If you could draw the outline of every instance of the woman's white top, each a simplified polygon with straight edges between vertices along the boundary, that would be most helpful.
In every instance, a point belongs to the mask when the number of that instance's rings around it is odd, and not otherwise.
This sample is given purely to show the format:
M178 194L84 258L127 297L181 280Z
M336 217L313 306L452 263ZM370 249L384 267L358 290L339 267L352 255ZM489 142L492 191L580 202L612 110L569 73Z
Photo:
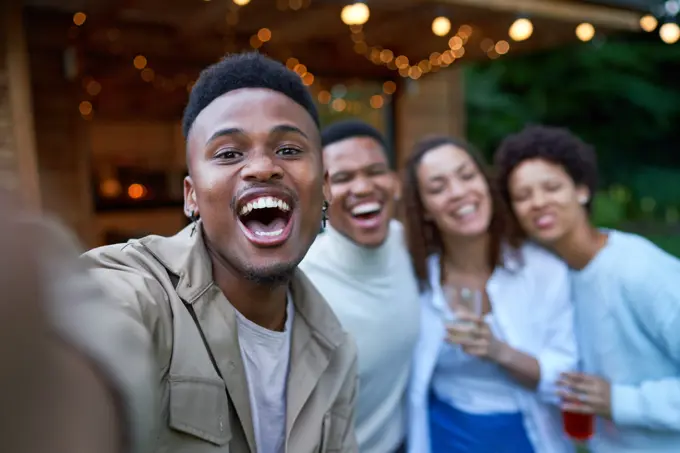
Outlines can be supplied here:
M512 388L524 420L526 431L536 453L564 453L573 451L573 445L563 432L555 384L561 372L575 369L578 362L577 346L574 335L573 310L570 294L570 280L567 266L553 254L532 243L525 243L517 254L506 249L504 266L495 269L485 288L491 304L499 339L537 359L542 370L537 390L531 390L513 382ZM428 413L428 399L432 386L432 381L442 348L446 346L443 316L446 305L441 287L439 256L431 256L428 261L430 290L421 293L421 324L420 335L414 358L413 369L409 393L409 424L408 453L430 453Z
M503 368L490 361L464 353L460 346L453 344L444 344L442 348L432 378L432 390L440 400L464 412L475 414L486 414L515 413L520 411L515 390L516 384ZM498 337L501 333L492 313L488 313L484 318L494 335Z

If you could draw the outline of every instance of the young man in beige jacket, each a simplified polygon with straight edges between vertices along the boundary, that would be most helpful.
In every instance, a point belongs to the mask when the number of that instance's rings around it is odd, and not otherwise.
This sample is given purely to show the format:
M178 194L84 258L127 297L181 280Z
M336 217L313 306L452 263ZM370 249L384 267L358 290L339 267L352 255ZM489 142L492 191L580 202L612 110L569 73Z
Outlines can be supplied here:
M297 75L280 64L258 54L231 55L204 71L192 91L183 119L189 175L184 182L185 213L193 223L173 237L150 236L122 244L95 249L83 256L93 274L115 298L115 306L131 326L142 326L151 338L158 366L161 405L159 430L153 451L172 453L280 453L355 452L354 411L357 381L356 348L322 297L297 267L317 235L327 206L328 184L323 165L317 113L312 98Z

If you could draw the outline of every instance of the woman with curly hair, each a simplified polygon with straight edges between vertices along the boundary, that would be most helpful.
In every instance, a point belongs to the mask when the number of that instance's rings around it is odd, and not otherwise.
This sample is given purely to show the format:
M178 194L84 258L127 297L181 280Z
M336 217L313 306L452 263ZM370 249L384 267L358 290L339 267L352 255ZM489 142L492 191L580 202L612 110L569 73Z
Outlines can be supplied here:
M554 384L561 372L572 369L578 360L572 328L572 314L567 267L549 252L513 236L511 218L480 157L465 143L445 137L434 137L419 142L405 166L404 199L408 215L405 220L408 244L421 289L421 333L416 351L409 400L410 416L408 448L410 453L559 453L571 451L573 447L562 432ZM460 297L465 294L479 294L477 309L463 311Z
M594 453L667 453L680 451L680 261L640 236L613 230L601 230L594 227L589 218L592 198L597 188L597 165L595 150L566 129L542 126L530 126L504 140L496 154L501 192L512 208L525 233L560 256L570 266L578 340L583 362L583 373L564 373L560 383L564 387L563 406L565 411L596 415L598 422L591 446Z

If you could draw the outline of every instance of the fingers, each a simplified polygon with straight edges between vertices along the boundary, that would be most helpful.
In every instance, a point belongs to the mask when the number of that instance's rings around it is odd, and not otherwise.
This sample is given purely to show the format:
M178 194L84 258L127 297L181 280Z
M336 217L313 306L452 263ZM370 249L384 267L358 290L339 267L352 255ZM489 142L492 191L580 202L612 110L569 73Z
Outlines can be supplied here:
M605 408L609 405L603 388L603 382L600 377L578 373L563 373L557 383L560 388L558 394L562 400L562 410L570 412L586 414L601 414L606 412Z
M477 316L472 313L465 311L460 311L456 312L456 318L458 321L467 322L480 323L478 322L483 321Z
M599 377L588 375L581 373L563 373L557 383L560 387L564 387L577 394L598 394L601 386Z
M583 414L587 414L591 415L596 413L595 409L591 406L586 404L573 403L563 402L561 409L566 412L569 412Z

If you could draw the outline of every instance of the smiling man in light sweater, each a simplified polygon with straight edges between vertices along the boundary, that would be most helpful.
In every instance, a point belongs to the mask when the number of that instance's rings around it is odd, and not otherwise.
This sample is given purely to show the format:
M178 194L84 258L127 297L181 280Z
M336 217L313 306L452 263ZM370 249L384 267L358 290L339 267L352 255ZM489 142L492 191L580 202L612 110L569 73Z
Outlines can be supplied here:
M417 286L405 245L401 223L393 219L400 183L388 163L385 141L379 132L367 124L355 120L332 124L322 132L324 159L330 177L332 197L329 213L330 226L317 239L300 266L327 300L344 327L357 340L359 360L359 394L357 400L357 436L361 453L395 453L403 451L405 443L405 419L404 396L409 376L412 354L418 337L419 311Z

